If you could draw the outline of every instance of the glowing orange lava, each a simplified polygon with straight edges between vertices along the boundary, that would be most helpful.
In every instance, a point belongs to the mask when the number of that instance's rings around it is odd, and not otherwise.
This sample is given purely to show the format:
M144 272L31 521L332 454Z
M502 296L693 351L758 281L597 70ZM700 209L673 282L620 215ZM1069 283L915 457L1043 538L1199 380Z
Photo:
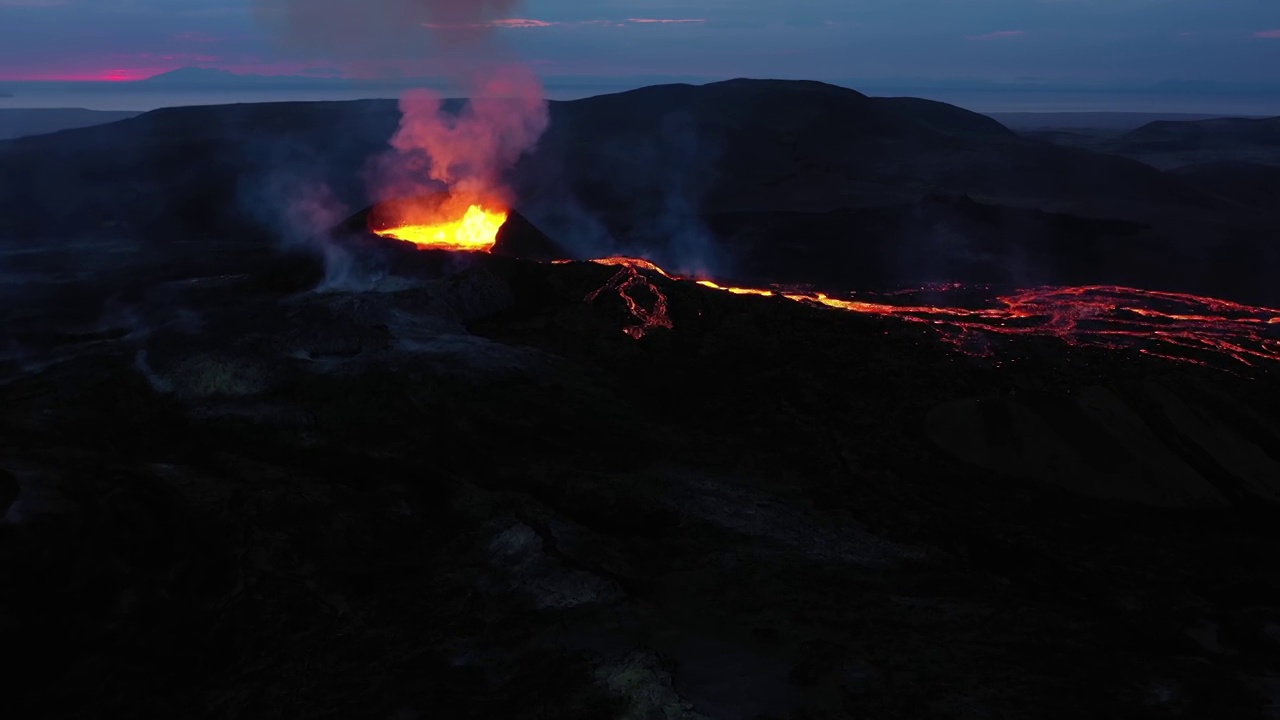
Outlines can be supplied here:
M1220 366L1223 359L1253 367L1261 363L1280 362L1280 310L1181 293L1155 291L1117 286L1040 287L984 299L982 307L930 304L910 304L911 295L931 294L932 298L974 291L958 283L886 293L866 299L836 298L820 292L724 286L706 279L695 281L704 287L739 295L779 297L811 305L922 324L934 329L944 341L971 355L991 355L989 340L1003 336L1045 336L1058 338L1070 345L1116 349L1129 347L1154 357L1200 365ZM651 328L672 326L666 313L667 297L643 274L646 270L676 281L687 279L669 275L648 261L614 257L593 261L623 267L608 284L590 296L592 300L609 287L622 294L638 323L623 330L637 339ZM642 286L659 299L654 308L637 310L629 293Z
M618 256L611 257L600 258L590 261L597 264L626 267L635 270L642 270L656 273L667 278L673 278L661 268L648 260Z
M424 201L385 204L378 208L379 218L371 217L370 228L376 235L409 242L424 249L489 252L494 245L499 231L508 218L508 211L491 209L482 203L465 203L447 200L430 202Z
M1274 329L1280 310L1257 307L1184 293L1154 291L1120 286L1035 287L994 298L993 306L978 308L840 300L823 295L787 297L835 308L929 324L940 332L945 340L972 353L990 354L985 345L975 350L971 341L991 336L1035 335L1056 337L1071 345L1117 349L1128 347L1150 355L1196 364L1212 364L1213 359L1228 359L1248 366L1280 360L1280 333Z
M613 291L622 299L635 323L624 327L623 332L636 339L642 338L651 330L658 328L671 329L673 324L668 314L668 298L644 273L654 273L668 279L673 279L663 269L648 261L636 258L616 257L593 259L594 263L619 267L618 271L605 285L586 296L586 302L594 302L607 290Z
M699 280L697 284L714 289L720 290L734 294L745 295L770 296L774 296L778 294L771 290L722 286L715 283L709 280Z

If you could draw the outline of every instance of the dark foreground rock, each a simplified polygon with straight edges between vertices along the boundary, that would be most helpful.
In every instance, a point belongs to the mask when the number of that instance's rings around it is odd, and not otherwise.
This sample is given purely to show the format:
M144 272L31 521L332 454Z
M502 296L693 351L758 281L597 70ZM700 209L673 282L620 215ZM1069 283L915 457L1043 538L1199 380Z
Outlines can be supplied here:
M1241 377L1121 351L1068 349L1056 340L1019 342L984 361L957 354L922 328L658 279L674 324L636 341L620 331L630 316L617 296L583 300L618 270L594 264L541 265L488 255L450 264L430 259L351 291L301 291L301 280L317 274L247 244L104 256L63 292L31 270L24 304L4 303L5 326L41 327L0 361L0 464L22 482L22 500L0 529L0 620L10 657L4 707L15 717L670 718L1269 717L1280 677L1277 493L1277 381L1264 371Z
M20 487L17 480L12 473L0 467L0 517L4 517L8 512L13 503L17 500L20 494Z

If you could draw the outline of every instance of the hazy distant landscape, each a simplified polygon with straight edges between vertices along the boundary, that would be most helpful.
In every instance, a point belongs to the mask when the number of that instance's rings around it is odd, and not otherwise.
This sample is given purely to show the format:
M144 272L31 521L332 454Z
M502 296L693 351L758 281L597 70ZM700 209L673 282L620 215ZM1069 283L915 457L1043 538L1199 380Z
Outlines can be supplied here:
M1222 83L1169 83L1131 86L1119 85L1080 86L1025 83L1000 85L989 81L881 80L835 80L833 84L881 97L912 96L944 102L987 115L1017 131L1035 134L1044 140L1093 149L1107 149L1111 136L1157 121L1183 121L1230 117L1265 117L1280 114L1280 88ZM0 93L0 140L113 121L160 108L251 103L336 101L397 98L407 89L426 86L461 97L467 91L450 80L354 81L320 77L245 76L217 70L185 68L140 81L115 83L33 82L0 83L0 87L13 87L17 92ZM637 76L613 78L583 77L550 78L544 88L549 100L565 101L626 91L650 85L677 83L706 84L715 80L701 77Z
M1086 145L1102 143L1107 137L1157 121L1184 121L1232 117L1228 115L1188 113L1074 112L991 112L985 114L1012 129L1038 135L1047 140ZM40 134L112 122L133 117L145 111L117 110L89 110L81 108L0 108L0 140ZM216 94L183 97L164 94L153 98L154 102L166 103L155 109L186 105L204 106L221 104ZM270 91L261 95L235 94L236 101L247 103L272 103L285 101L278 92ZM302 92L294 102L331 101L345 101L345 97L334 99L315 97L315 93ZM588 89L579 88L557 100L572 99ZM80 93L65 97L67 102L85 98Z
M983 113L1118 113L1158 115L1257 116L1280 115L1280 85L1201 82L1197 83L1097 84L1027 82L1009 83L970 80L834 78L827 82L878 96L914 96L945 102ZM361 81L309 76L252 76L199 68L183 68L140 81L122 82L0 82L0 108L48 108L81 107L95 110L146 111L162 107L280 101L328 101L395 98L411 87L430 87L455 96L467 95L465 87L448 78ZM661 84L683 83L704 84L729 78L691 76L639 75L631 76L569 76L544 78L547 99L570 100Z

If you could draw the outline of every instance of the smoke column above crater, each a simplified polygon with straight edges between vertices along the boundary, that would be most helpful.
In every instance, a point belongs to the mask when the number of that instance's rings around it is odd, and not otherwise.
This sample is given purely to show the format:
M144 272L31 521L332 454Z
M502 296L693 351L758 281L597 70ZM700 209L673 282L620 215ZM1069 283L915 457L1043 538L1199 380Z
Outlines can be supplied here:
M439 55L450 46L473 50L492 41L491 22L508 17L521 4L521 0L252 0L255 17L287 51L316 55L316 59L341 63L382 60L422 60L432 54ZM427 30L445 31L428 38Z
M401 121L386 153L371 160L366 178L371 201L376 204L447 190L457 201L448 203L423 203L418 217L404 217L404 223L428 231L437 226L453 226L470 211L504 219L515 200L503 177L522 155L534 147L547 127L549 115L540 80L528 65L510 60L495 33L494 21L508 17L521 3L517 0L254 0L257 16L290 51L316 54L312 59L336 62L356 72L365 64L388 61L428 67L469 89L470 99L460 108L448 107L439 92L426 88L410 90L400 98Z
M392 152L378 160L370 179L375 200L421 195L441 185L456 194L507 206L514 202L504 182L503 174L526 152L534 147L548 125L548 112L537 76L525 66L506 64L471 78L472 98L455 113L445 108L443 98L434 90L418 89L406 92L400 100L401 120L398 132L391 139Z

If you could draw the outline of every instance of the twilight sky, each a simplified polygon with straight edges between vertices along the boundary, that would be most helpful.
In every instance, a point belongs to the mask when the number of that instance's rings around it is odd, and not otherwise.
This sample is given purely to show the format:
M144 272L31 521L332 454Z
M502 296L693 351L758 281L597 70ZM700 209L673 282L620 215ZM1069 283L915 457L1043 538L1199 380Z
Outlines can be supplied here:
M1280 0L688 0L528 0L498 22L493 34L511 52L533 63L545 75L673 75L835 78L960 77L995 79L1156 81L1166 79L1280 81ZM0 0L0 79L135 79L189 65L265 74L334 72L340 55L363 74L434 74L445 70L428 29L410 43L359 43L343 53L302 52L276 41L249 0ZM325 0L358 8L377 4L368 0Z

